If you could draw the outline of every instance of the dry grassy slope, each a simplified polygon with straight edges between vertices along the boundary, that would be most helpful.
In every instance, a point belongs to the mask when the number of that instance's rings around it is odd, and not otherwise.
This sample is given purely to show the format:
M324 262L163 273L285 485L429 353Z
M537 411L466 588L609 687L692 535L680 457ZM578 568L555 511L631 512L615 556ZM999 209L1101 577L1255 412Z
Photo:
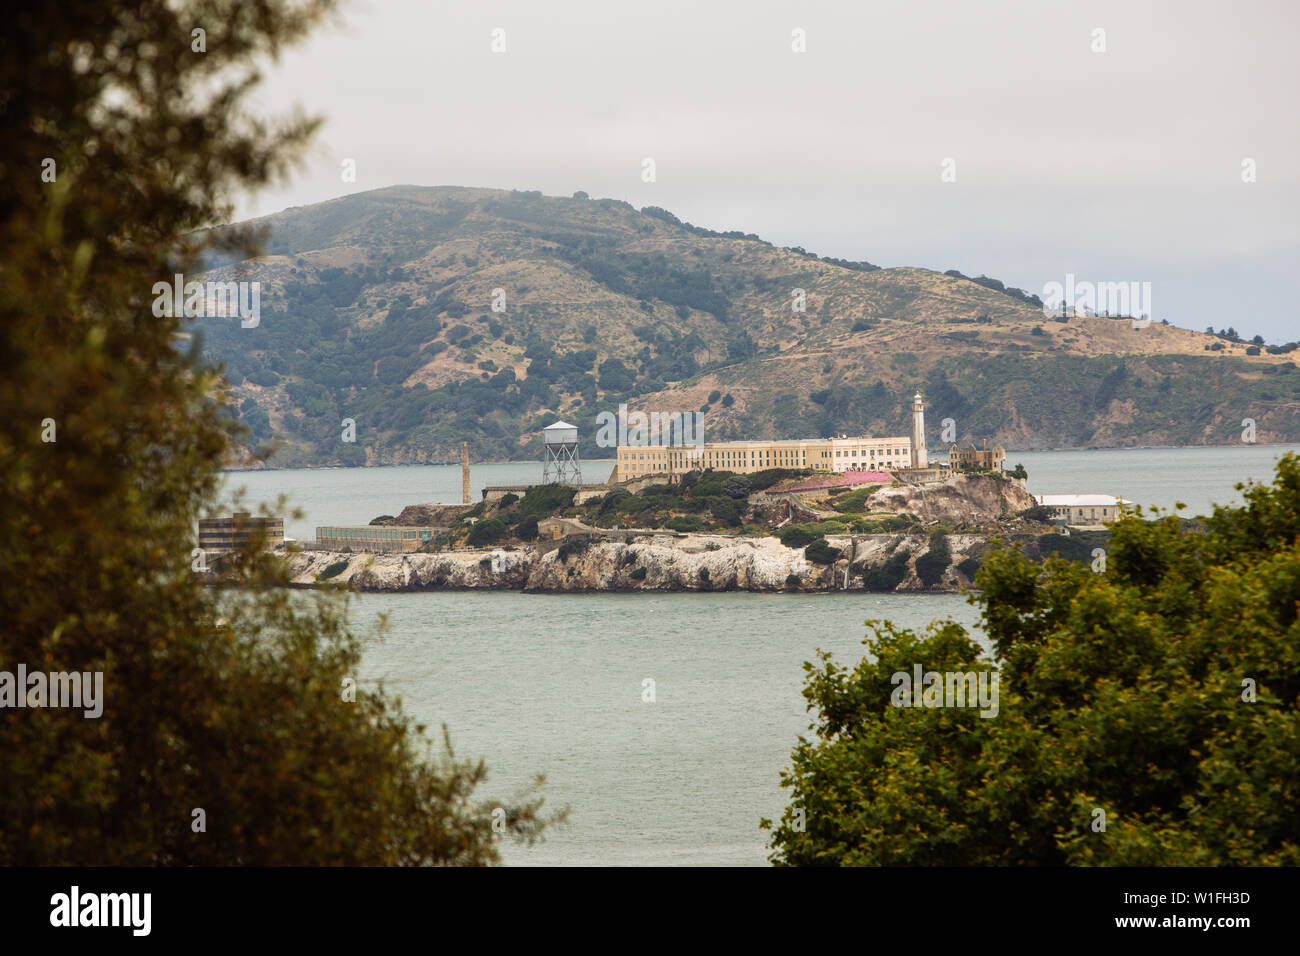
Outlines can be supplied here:
M1016 375L1033 376L1053 358L1184 356L1197 362L1234 355L1256 367L1281 364L1293 356L1245 357L1245 346L1228 344L1214 357L1204 349L1215 337L1157 324L1136 330L1127 321L1077 317L1062 325L1032 306L969 281L915 267L862 272L753 240L702 235L612 201L516 195L499 190L402 186L284 211L259 222L271 228L273 254L237 266L243 276L263 282L263 310L284 298L287 287L315 282L323 269L403 271L367 284L353 306L339 310L356 329L373 328L387 317L386 304L405 294L416 308L441 297L463 303L470 311L460 319L441 314L442 331L421 345L445 337L448 328L490 313L503 330L470 353L451 347L424 362L404 380L434 388L483 376L477 363L489 360L526 378L525 339L542 340L560 353L594 347L600 362L611 355L629 362L646 344L633 330L644 324L698 337L693 356L702 366L726 361L728 339L743 329L761 352L637 400L642 407L678 410L702 407L714 389L731 394L734 405L709 407L714 434L767 434L790 425L792 400L804 403L812 390L882 383L895 395L923 384L935 367L960 368L1011 355L1016 359ZM643 302L594 276L585 263L566 260L559 243L578 241L594 256L656 255L675 268L704 271L727 304L727 322L700 308L680 309L655 297ZM1042 424L1004 395L993 426L1002 440L1040 443ZM280 386L264 388L245 382L237 392L266 408L276 429L292 437L295 408ZM1095 410L1090 435L1105 437L1109 418L1134 419L1120 404ZM506 291L507 312L489 312L494 288ZM888 431L906 425L884 410L874 418ZM806 312L791 311L791 292L806 290ZM1293 411L1279 418L1282 437L1300 417ZM576 411L575 395L567 395L556 412ZM362 368L354 385L363 386L375 368ZM388 445L402 445L402 436L387 436ZM421 458L407 449L394 457ZM873 327L853 332L860 319ZM816 414L801 422L815 428Z
M1001 354L1012 346L1039 355L1114 356L1154 356L1177 355L1205 358L1205 344L1222 341L1215 337L1171 326L1152 325L1136 330L1131 323L1105 318L1073 317L1064 325L1045 319L1039 309L988 303L984 296L1005 298L966 281L925 272L925 278L942 280L955 295L945 300L942 287L925 292L923 298L890 315L881 315L881 327L853 334L837 329L806 333L775 354L715 370L645 400L647 407L696 407L716 388L733 394L737 401L727 413L719 409L720 420L745 417L750 399L774 389L809 389L847 378L870 381L878 379L902 387L916 377L893 360L900 352L918 356L917 368L926 368L945 359L961 363ZM1277 365L1293 360L1291 355L1246 356L1246 345L1226 343L1216 357L1235 356L1258 366ZM993 325L948 324L948 318L963 315L958 309L992 314ZM888 269L864 278L894 282L900 273L918 273L924 270ZM976 336L972 339L953 338L954 334ZM1033 335L1034 327L1042 328L1045 334Z
M1044 320L1039 311L968 281L917 268L897 268L861 273L749 240L699 237L631 210L566 199L543 198L547 227L597 236L618 243L621 252L656 254L708 267L732 295L733 311L747 330L791 350L918 346L917 335L938 352L967 352L968 344L943 340L947 320L989 314L995 324L980 337L986 351L1013 342L1032 343L1023 336ZM461 300L486 310L493 288L505 288L513 308L563 309L566 315L540 322L559 347L582 347L576 331L587 318L597 323L600 341L615 354L634 345L628 326L647 319L635 301L601 286L579 268L553 258L554 244L529 234L530 226L474 207L450 234L403 260L413 278L372 286L368 298L389 298L406 292L418 305L430 290L451 282ZM289 256L272 256L257 260L253 267L280 278L297 257L317 268L352 267L400 253L406 244L383 238L387 232L403 236L422 227L407 205L443 211L457 204L503 198L501 191L397 187L368 194L374 207L364 216L345 220L330 246ZM1152 326L1138 334L1127 323L1097 319L1071 324L1067 333L1053 336L1053 348L1077 354L1200 353L1212 337L1178 328ZM334 227L329 208L351 198L294 210L261 220L275 229L298 217L295 232ZM700 313L683 323L673 316L673 325L713 332L711 317ZM854 334L846 331L856 318L882 319L882 329ZM807 290L807 310L801 314L790 310L790 291L797 287ZM380 310L357 317L362 325L382 319ZM1244 354L1244 346L1229 346L1227 353Z
M779 353L714 370L641 400L637 407L666 410L704 407L709 395L717 390L733 396L731 407L709 406L710 426L718 435L776 437L779 433L764 424L782 416L773 412L783 392L805 393L830 386L883 382L895 395L923 385L927 370L974 365L986 359L1016 353L1020 374L1033 378L1040 359L1073 356L1097 359L1181 356L1199 362L1236 358L1246 365L1232 374L1244 381L1261 380L1267 367L1292 363L1295 354L1247 356L1247 344L1226 342L1212 335L1154 323L1138 327L1131 322L1102 317L1072 316L1064 323L1045 318L1042 311L966 280L916 268L885 269L865 275L829 266L808 283L808 314L786 317L788 331ZM1114 428L1134 421L1132 403L1119 402L1095 413L1091 444L1177 444L1188 439L1177 421L1168 430L1149 430L1140 442ZM981 431L960 430L962 442L983 435L1016 447L1052 447L1057 444L1023 421L1014 401L1001 405L999 417ZM1262 427L1269 441L1294 440L1300 419L1300 401L1281 401ZM907 417L899 414L873 419L873 431L906 431ZM1216 426L1202 430L1193 440L1216 443L1228 440L1235 426L1226 430ZM833 317L875 318L878 327L854 333ZM969 323L976 316L988 316L989 322ZM915 361L903 364L898 356L915 356ZM1206 345L1219 345L1219 351L1207 352Z

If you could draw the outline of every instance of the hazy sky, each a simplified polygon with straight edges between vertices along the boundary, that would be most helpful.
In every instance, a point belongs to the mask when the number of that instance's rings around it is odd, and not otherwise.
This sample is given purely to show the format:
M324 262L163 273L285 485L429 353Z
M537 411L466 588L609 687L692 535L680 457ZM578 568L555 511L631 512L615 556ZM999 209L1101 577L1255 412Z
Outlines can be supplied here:
M653 203L703 227L741 230L824 255L989 275L1037 293L1072 272L1078 280L1151 282L1154 318L1197 329L1212 325L1276 341L1300 339L1300 177L1297 165L1300 1L975 2L669 2L457 2L353 0L340 19L271 69L259 103L277 113L295 104L328 120L293 182L244 202L240 215L256 215L394 184L485 186L624 199L639 207ZM340 178L344 158L356 160L356 183ZM645 158L654 159L656 182L642 182ZM493 53L494 30L504 31L505 52ZM804 30L806 52L794 52L794 30ZM1242 182L1246 160L1253 161L1255 182Z

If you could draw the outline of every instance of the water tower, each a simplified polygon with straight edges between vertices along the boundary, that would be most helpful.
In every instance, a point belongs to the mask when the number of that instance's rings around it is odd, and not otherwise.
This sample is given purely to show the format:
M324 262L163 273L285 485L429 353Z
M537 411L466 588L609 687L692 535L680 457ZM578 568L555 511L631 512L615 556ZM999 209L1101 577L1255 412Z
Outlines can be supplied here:
M577 427L560 420L543 429L544 443L543 474L543 483L553 483L580 485L581 479Z

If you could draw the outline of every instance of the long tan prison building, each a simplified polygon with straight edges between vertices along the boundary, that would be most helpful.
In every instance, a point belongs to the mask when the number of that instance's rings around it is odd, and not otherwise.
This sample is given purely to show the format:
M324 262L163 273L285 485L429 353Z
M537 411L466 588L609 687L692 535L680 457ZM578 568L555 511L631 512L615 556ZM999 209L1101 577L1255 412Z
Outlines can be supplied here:
M906 468L912 465L912 440L907 437L842 437L800 440L744 441L705 443L695 446L617 446L617 472L612 480L620 481L651 475L680 475L692 470L712 469L746 473L773 468L806 468L834 472Z

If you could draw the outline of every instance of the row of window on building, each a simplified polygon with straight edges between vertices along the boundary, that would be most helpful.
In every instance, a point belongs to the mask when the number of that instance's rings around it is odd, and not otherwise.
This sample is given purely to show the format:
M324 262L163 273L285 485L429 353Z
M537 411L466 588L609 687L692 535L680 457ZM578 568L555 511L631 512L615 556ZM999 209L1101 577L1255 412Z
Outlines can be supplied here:
M845 438L814 439L785 442L724 442L691 447L621 446L617 449L618 481L653 474L679 475L692 470L715 468L745 473L774 468L811 468L830 471L849 471L865 467L890 468L908 467L911 456L911 440L898 437L873 438Z
M324 536L349 540L399 540L421 538L420 529L402 527L398 528L358 526L354 527L317 527L317 538ZM425 540L429 537L425 528L426 533L422 536Z
M198 524L198 546L205 551L219 552L243 548L253 536L260 536L266 548L271 550L284 544L283 518L255 516L245 512L239 512L227 517L216 517L200 518Z
M316 528L316 548L325 550L385 552L415 551L442 529L429 526L424 527L408 526L395 527L383 526L326 526Z
M836 457L850 458L877 459L877 449L856 449L837 449L835 453ZM882 460L895 456L902 456L907 453L902 448L886 448L880 450Z

